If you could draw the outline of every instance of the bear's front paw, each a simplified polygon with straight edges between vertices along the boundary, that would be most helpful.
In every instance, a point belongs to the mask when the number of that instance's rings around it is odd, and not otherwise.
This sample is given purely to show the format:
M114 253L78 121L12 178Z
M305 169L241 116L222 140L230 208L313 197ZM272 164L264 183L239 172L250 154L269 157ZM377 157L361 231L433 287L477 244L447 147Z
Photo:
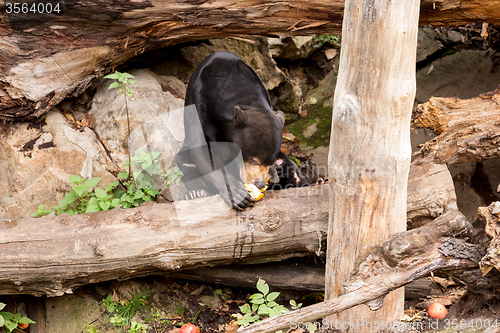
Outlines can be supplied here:
M316 185L320 185L327 184L328 182L328 176L324 176L326 177L318 177L314 183L312 184Z
M235 181L229 188L229 192L221 192L221 195L228 205L237 210L243 210L248 207L253 206L253 201L250 196L243 184L243 183Z

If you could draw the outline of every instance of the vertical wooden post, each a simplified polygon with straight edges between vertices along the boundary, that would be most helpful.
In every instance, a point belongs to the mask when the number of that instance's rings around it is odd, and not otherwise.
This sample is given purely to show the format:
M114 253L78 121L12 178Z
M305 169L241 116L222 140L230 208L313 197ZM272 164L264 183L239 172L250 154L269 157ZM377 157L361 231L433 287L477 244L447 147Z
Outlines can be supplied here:
M342 34L342 43L339 73L334 99L332 131L329 156L330 206L326 276L326 300L344 294L342 285L348 278L355 260L366 245L379 241L394 233L406 230L406 210L407 182L411 156L410 139L410 121L416 86L415 71L419 4L418 0L401 1L383 0L346 0ZM403 313L404 291L402 287L387 296L380 310L372 311L364 304L327 318L329 324L344 331L374 332L400 319Z

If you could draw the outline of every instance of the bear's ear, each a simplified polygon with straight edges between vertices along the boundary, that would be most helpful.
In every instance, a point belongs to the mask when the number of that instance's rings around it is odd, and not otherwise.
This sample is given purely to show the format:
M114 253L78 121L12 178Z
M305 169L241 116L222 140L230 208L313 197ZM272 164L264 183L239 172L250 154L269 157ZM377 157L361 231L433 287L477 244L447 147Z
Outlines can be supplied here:
M277 111L275 114L278 119L280 122L283 128L285 121L285 117L283 112L281 111Z
M239 127L242 128L247 126L248 122L248 116L246 112L242 110L239 106L235 106L234 110L234 114L233 121L235 127Z

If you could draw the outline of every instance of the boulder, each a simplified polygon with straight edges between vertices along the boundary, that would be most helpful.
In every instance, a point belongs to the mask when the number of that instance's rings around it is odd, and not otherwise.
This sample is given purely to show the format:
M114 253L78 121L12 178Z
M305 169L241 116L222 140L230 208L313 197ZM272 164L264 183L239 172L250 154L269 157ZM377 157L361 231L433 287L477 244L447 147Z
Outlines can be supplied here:
M226 51L234 53L252 67L264 84L266 89L270 90L276 87L285 80L285 75L277 66L270 53L266 39L244 40L229 38L224 39L213 39L206 43L193 46L189 46L182 48L181 53L185 61L190 64L193 69L206 57L216 51Z
M416 57L416 61L418 62L422 61L426 59L431 55L440 50L444 47L440 39L437 31L431 27L427 26L421 26L418 30L417 52Z
M85 178L94 177L102 177L101 184L108 184L114 180L114 176L110 172L117 171L117 167L109 158L94 132L88 128L81 130L75 129L65 116L53 108L36 123L17 123L8 125L0 124L0 167L3 171L0 175L0 186L4 192L0 199L0 216L14 218L35 213L40 203L47 207L57 206L67 190L71 190L69 179L70 175L78 175Z
M162 160L164 164L170 165L176 153L181 146L184 139L183 118L183 110L184 100L178 96L185 94L185 85L180 81L171 77L160 77L145 69L137 69L130 72L137 82L129 87L133 90L132 96L128 99L128 112L130 120L130 139L128 129L124 95L117 94L117 89L107 89L113 81L107 79L98 89L93 100L92 108L90 112L96 120L95 130L106 144L114 161L121 166L128 160L129 145L132 157L136 149L162 152Z
M268 38L269 48L272 56L276 58L283 58L287 59L292 60L304 59L308 57L319 48L323 44L319 44L314 36L281 36L277 38Z

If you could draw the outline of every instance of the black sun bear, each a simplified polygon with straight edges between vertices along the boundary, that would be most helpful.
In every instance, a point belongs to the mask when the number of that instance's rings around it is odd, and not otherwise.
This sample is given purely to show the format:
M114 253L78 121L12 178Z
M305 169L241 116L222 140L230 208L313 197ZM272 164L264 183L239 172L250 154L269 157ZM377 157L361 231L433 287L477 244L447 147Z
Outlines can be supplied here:
M264 188L268 182L277 186L305 186L310 185L285 154L281 152L282 132L285 119L281 110L275 113L272 109L268 93L263 84L256 74L243 60L230 52L215 52L203 60L194 71L187 87L184 118L185 134L185 143L177 155L177 164L184 175L184 182L188 191L187 199L216 194L220 194L227 204L235 209L241 210L254 204L246 189L244 183L253 184L259 188Z

